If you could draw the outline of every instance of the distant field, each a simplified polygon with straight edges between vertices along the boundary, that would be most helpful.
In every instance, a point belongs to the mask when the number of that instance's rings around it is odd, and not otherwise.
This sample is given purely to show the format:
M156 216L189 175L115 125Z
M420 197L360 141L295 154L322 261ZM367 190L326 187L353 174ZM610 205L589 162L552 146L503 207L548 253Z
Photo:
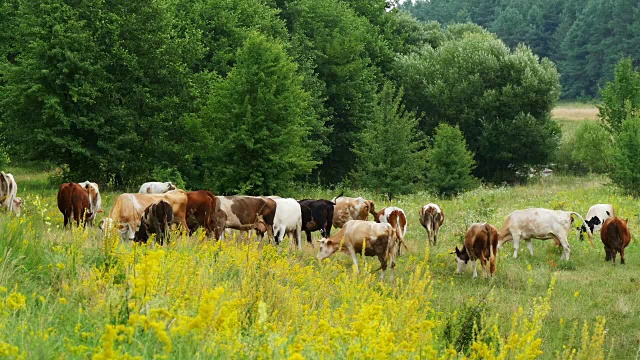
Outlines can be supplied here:
M594 248L570 235L571 261L559 261L561 252L552 241L533 240L533 257L522 243L518 260L513 258L513 244L507 243L499 253L497 272L493 279L472 279L469 269L461 276L454 275L455 263L450 251L458 245L469 223L487 221L500 227L508 213L516 209L536 206L577 211L582 214L594 203L611 203L629 222L632 234L640 231L638 202L624 195L604 177L548 177L528 186L480 188L446 201L424 193L396 198L393 204L406 210L409 223L407 237L408 248L397 261L395 283L377 281L377 259L360 260L362 274L354 274L350 257L340 253L321 263L314 258L319 246L305 243L302 251L289 250L286 243L279 246L238 243L232 240L217 242L174 234L170 246L152 248L119 242L116 235L105 238L98 229L61 230L62 217L56 207L56 190L41 173L13 167L25 205L23 218L11 218L0 213L0 354L15 358L145 358L281 358L285 359L420 358L465 359L457 349L472 359L518 359L635 359L640 343L640 248L635 239L627 249L627 266L614 266L604 261L604 251L597 236ZM441 204L446 216L437 247L430 248L417 218L419 207L431 201ZM106 191L103 198L107 214L117 194ZM374 199L379 209L389 205L372 194L353 193ZM299 195L329 198L336 194L318 192ZM479 323L480 332L473 342L474 321Z
M576 102L559 102L556 106L552 111L552 118L556 120L598 120L598 110L596 106L592 104Z

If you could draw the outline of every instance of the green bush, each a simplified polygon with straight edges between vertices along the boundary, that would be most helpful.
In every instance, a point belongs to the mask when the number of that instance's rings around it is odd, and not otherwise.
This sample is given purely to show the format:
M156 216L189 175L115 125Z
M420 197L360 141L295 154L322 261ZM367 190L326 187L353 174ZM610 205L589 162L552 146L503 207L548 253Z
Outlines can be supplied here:
M609 132L600 123L592 122L583 122L577 128L575 134L562 143L557 158L559 165L573 172L580 173L586 173L588 172L601 174L608 173L611 169L614 152L612 147L613 139Z
M473 159L474 154L468 150L464 137L458 126L454 127L443 122L436 128L433 146L428 152L427 175L427 184L428 188L442 195L449 196L477 187L478 181L470 174L476 165Z
M635 196L640 195L640 172L637 171L640 167L640 117L631 117L622 122L621 130L616 136L616 140L614 150L614 165L611 174L612 181Z

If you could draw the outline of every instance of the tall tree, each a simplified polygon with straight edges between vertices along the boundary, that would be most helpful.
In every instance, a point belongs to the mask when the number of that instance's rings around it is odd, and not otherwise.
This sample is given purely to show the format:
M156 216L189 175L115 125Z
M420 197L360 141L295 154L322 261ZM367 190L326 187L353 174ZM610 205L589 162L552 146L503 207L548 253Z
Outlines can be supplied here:
M297 66L287 54L282 44L257 33L251 33L238 53L236 64L227 77L215 86L209 98L209 103L201 116L210 137L209 149L211 171L209 181L210 187L221 193L276 194L285 190L291 182L310 172L318 163L311 155L319 143L309 138L311 126L322 126L311 106L311 95L302 89L302 77L297 74Z
M406 111L402 102L402 90L397 92L390 82L386 82L382 90L377 97L372 118L363 132L362 139L354 148L357 155L356 170L353 175L354 184L385 194L391 199L396 195L414 193L423 182L426 162L425 145L423 135L418 129L418 120L415 114Z

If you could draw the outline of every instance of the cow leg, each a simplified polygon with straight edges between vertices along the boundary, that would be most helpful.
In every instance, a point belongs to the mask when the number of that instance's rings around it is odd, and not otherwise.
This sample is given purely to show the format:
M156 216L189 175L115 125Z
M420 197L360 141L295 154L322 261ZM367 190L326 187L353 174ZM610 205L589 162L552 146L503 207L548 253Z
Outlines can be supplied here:
M616 255L616 251L614 250L611 251L612 261L612 262L615 267Z
M605 251L605 261L610 261L612 259L611 256L611 250L606 246L604 247Z
M439 227L438 223L434 221L434 236L433 245L435 246L437 242L437 238L439 233Z
M312 244L313 247L312 239L311 234L311 232L309 230L305 230L306 235L308 243Z
M568 261L569 260L570 252L570 248L566 237L562 237L564 238L558 238L559 241L563 248L563 254L561 257L561 261L563 258Z
M478 274L477 273L477 260L472 260L471 263L472 261L473 274L473 278L477 278Z
M513 241L514 247L514 253L513 257L517 259L518 253L520 242L520 234L512 234Z
M300 250L302 250L301 235L301 226L298 226L294 232L295 238L298 244L299 251Z
M353 246L348 245L347 247L350 254L354 263L354 265L356 269L356 273L359 273L359 270L357 258L355 248L354 250Z
M379 253L378 256L379 260L381 264L381 269L380 280L384 280L384 276L387 266L387 262L385 258L385 256L386 254Z
M623 247L620 252L620 255L621 259L620 263L623 265L625 264L624 253L624 247Z
M531 257L532 255L533 257L533 248L532 241L531 239L527 239L526 242L527 248L529 249Z

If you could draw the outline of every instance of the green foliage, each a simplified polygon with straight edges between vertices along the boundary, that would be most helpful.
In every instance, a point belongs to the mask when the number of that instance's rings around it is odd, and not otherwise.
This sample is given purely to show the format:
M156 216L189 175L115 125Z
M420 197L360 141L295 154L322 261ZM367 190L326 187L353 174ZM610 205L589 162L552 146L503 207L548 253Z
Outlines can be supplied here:
M599 123L589 121L581 122L576 130L574 135L567 139L560 147L558 161L560 165L565 167L572 171L580 173L588 172L602 174L608 173L613 163L613 157L614 153L612 145L613 139L610 133Z
M284 190L290 182L309 173L318 162L311 157L312 150L319 147L318 142L309 138L310 127L322 125L311 108L311 95L302 89L302 77L297 74L297 66L286 53L282 44L254 32L247 39L237 55L237 62L226 79L215 84L202 117L210 138L210 143L207 151L212 168L209 179L210 187L221 193L274 194Z
M598 106L601 118L607 128L614 133L618 132L624 120L630 116L637 113L640 108L640 73L634 69L631 59L627 58L622 60L615 66L615 76L613 82L608 82L601 92L602 100L602 104Z
M613 182L625 189L628 192L636 196L640 195L640 173L638 170L640 167L640 117L632 116L627 119L623 122L619 132L615 137L616 141L615 146L614 163L611 175Z
M423 182L426 158L423 136L417 128L418 122L415 114L405 110L401 101L403 93L401 89L397 94L392 84L387 82L377 97L372 118L362 134L362 139L356 146L354 150L357 155L356 170L353 176L353 183L385 195L391 200L395 195L414 193Z
M428 159L426 170L427 174L426 179L427 187L441 195L450 196L473 188L478 184L477 180L470 174L476 165L473 159L473 153L468 150L463 134L457 126L454 127L443 122L436 128L435 133L433 146L429 149L427 157Z
M448 28L449 39L436 48L426 47L421 52L399 57L394 74L396 81L405 88L407 109L426 114L420 128L426 133L431 133L438 124L445 122L460 127L471 150L476 153L478 166L475 174L493 181L515 181L517 170L533 165L546 164L557 145L553 141L558 130L549 120L549 114L559 95L558 74L553 64L546 59L541 61L528 48L521 46L511 52L501 41L474 25L459 25ZM526 151L512 139L497 131L504 130L526 141ZM540 137L526 136L527 131ZM488 140L492 145L486 146Z
M163 167L157 167L151 171L151 178L154 181L166 182L169 181L173 183L178 189L186 189L186 185L184 180L182 176L178 170L173 167L169 168Z

